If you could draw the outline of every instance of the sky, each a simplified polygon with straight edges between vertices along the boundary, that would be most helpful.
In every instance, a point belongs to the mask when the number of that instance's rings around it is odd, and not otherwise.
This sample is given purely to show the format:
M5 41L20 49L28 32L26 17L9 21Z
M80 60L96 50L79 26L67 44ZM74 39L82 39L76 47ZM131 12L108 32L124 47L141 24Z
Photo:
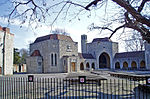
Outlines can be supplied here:
M91 31L88 29L89 25L93 23L93 22L96 24L101 25L102 21L104 17L108 17L108 14L105 13L106 12L104 8L98 9L100 10L95 9L94 11L89 12L87 11L82 13L75 18L72 19L72 17L75 17L70 12L66 19L63 19L63 17L59 17L55 23L54 24L52 29L51 26L50 26L41 22L42 26L35 29L31 29L27 24L24 25L20 28L19 20L18 19L14 19L14 22L9 25L9 27L7 22L7 18L4 18L4 16L8 15L12 9L11 10L10 2L7 0L0 0L0 12L1 10L0 19L0 24L2 27L6 27L8 26L10 29L10 32L14 34L14 47L19 49L24 48L29 48L29 44L33 42L38 37L46 35L51 34L51 30L56 28L65 29L70 35L75 42L78 42L78 51L81 52L81 36L82 34L86 34L88 38L88 42L90 42L95 38L109 37L110 33L107 32L109 31L103 31L101 34L99 30ZM115 42L118 42L117 36L115 36L119 34L116 33L111 39ZM118 44L120 44L119 48L120 48L119 52L123 52L124 50L120 43ZM53 18L48 18L50 23L51 22L55 19ZM109 13L111 16L111 13L115 13L108 10L107 9L107 13ZM18 12L23 10L25 8L23 7L19 9ZM76 10L72 9L71 8L72 12L76 12ZM108 5L110 4L106 5L108 6L112 9L110 6L112 4ZM59 15L62 16L63 16L63 14ZM71 23L69 20L71 19ZM117 23L116 25L118 25ZM117 15L116 16L117 18Z

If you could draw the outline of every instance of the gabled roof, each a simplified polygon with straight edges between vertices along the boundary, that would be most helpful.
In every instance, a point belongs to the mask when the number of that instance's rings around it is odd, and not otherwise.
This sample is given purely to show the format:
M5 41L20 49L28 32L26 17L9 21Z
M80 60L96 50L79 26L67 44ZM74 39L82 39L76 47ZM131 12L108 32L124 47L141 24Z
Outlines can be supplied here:
M103 38L97 38L93 39L92 43L95 42L111 42L111 40L107 37Z
M33 56L41 56L40 51L38 50L34 50L34 52L30 55Z
M78 56L82 59L95 59L92 55L92 54L80 53L78 53Z
M69 36L64 35L60 34L49 34L51 35L41 36L43 37L39 37L33 42L35 43L47 40L53 40L51 39L56 40L62 40L69 41L73 42L72 38Z
M136 51L132 52L128 52L118 53L115 54L115 58L126 58L137 57L141 57L145 55L145 51Z

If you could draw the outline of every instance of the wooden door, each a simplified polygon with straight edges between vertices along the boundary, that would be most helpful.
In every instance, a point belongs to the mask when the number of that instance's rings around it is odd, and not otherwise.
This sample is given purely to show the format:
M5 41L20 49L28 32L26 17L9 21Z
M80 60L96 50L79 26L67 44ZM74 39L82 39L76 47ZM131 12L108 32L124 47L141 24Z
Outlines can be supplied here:
M75 71L75 62L72 62L72 71Z

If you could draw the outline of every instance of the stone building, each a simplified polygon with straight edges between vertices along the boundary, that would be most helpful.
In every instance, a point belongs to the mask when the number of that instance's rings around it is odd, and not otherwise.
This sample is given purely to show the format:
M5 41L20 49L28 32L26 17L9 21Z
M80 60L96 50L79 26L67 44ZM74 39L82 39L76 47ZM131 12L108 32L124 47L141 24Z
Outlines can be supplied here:
M10 33L10 29L5 27L1 27L0 25L0 74L7 75L12 75L13 73L13 46L14 34Z
M26 64L13 64L13 72L16 73L25 73L26 71Z
M93 41L89 43L87 43L87 35L81 35L81 45L82 53L78 53L78 43L73 41L71 37L59 34L52 34L41 37L39 37L33 42L35 43L30 44L30 56L27 60L27 72L30 73L51 73L56 72L76 72L86 70L97 69L95 70L104 69L129 69L133 70L146 69L150 69L150 46L149 44L145 44L145 51L128 52L120 53L118 51L118 43L114 42L107 38L97 38L93 39Z

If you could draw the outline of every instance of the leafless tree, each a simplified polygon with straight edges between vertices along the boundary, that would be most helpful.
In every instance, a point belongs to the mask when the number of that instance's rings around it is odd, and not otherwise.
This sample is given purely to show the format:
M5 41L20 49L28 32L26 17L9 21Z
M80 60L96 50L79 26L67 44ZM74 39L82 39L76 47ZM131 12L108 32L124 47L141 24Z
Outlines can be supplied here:
M111 31L110 39L119 29L124 28L129 28L137 31L140 32L141 35L143 40L145 40L150 43L150 0L92 0L94 1L88 0L81 1L71 0L50 0L52 1L46 0L15 0L11 3L13 3L14 7L12 11L11 11L8 18L9 23L11 19L16 18L20 18L22 24L28 21L29 25L33 23L33 22L38 23L45 22L50 19L46 19L47 16L51 16L55 15L53 21L50 23L53 24L63 13L63 17L66 18L69 12L70 12L73 10L69 11L69 10L74 7L75 8L79 8L77 12L74 15L74 17L78 16L82 11L86 11L89 12L96 9L92 9L94 8L101 9L101 7L107 5L108 2L112 2L123 10L120 10L122 11L117 13L121 13L121 17L118 17L118 21L120 24L120 26L116 26L115 29L112 29L113 23L109 23L109 22L102 26L97 27L93 26L93 28L98 28L107 30ZM19 6L20 7L24 7L22 11L18 11ZM113 21L115 22L116 20Z
M66 33L68 32L64 29L57 28L53 31L51 32L54 34L58 34L69 35L69 33Z
M142 37L139 32L134 31L134 36L133 33L132 33L133 31L131 31L130 33L128 33L128 37L123 40L124 42L125 49L128 53L129 51L143 51L146 48L144 47L144 41L142 40ZM130 35L129 35L130 34Z

